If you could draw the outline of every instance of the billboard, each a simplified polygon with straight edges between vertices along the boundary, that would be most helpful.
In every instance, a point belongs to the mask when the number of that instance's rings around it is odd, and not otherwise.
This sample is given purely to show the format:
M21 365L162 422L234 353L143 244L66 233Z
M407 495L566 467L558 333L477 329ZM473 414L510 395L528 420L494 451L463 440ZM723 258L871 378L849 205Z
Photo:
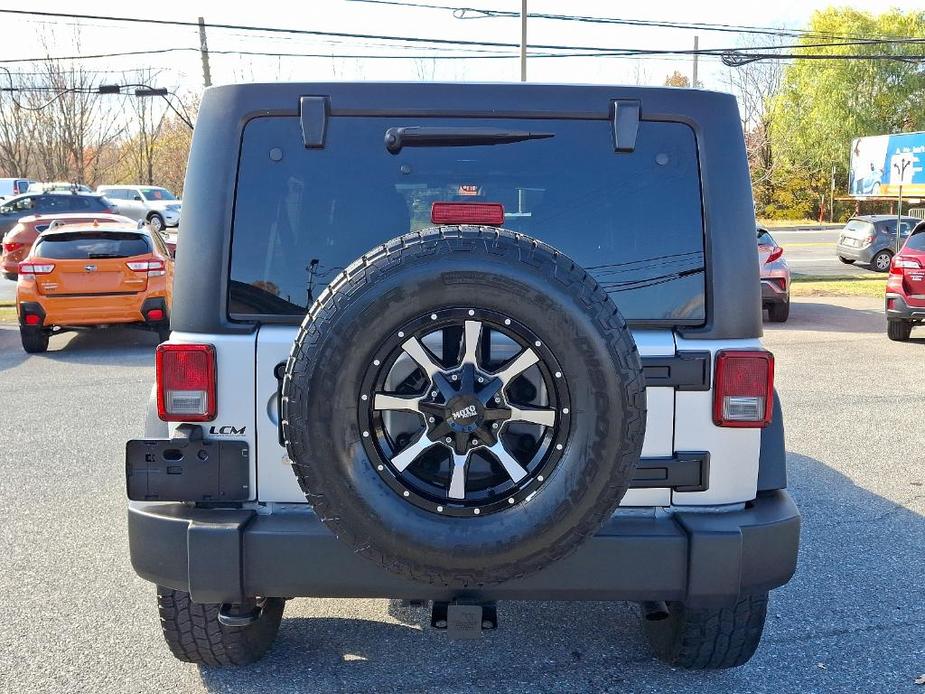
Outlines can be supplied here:
M898 196L901 184L903 196L925 196L925 132L913 132L857 138L852 141L849 177L849 194L858 197L881 196Z

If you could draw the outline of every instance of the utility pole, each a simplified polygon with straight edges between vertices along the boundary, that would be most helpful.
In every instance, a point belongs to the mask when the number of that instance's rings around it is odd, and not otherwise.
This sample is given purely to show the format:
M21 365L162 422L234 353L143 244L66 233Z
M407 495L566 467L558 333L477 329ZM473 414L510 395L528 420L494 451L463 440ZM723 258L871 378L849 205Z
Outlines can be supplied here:
M698 88L698 60L699 36L695 34L693 48L694 52L692 56L693 60L692 73L692 77L691 88Z
M212 83L211 78L209 55L204 18L200 16L198 19L200 43L200 49L202 62L203 78L205 87L210 87Z
M830 199L829 218L829 222L832 223L833 221L834 199L835 185L835 178L836 166L833 164L831 173L830 190Z
M521 31L520 54L520 82L527 82L527 67L526 63L527 41L527 0L522 0L521 15Z

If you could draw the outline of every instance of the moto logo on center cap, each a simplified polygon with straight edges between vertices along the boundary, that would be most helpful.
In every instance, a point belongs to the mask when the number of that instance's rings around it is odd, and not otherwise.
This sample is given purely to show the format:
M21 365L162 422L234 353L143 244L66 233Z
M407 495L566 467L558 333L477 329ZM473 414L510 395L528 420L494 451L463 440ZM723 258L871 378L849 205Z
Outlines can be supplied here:
M453 419L460 419L465 418L472 417L476 416L477 412L475 405L470 405L454 412L452 414Z

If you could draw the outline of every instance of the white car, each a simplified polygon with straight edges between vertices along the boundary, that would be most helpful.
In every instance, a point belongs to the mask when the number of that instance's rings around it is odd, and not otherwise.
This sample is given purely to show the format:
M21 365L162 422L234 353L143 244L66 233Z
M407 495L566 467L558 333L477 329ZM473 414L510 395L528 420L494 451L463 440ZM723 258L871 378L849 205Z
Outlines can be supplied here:
M106 196L118 214L140 221L145 220L154 231L162 231L168 227L178 227L180 220L182 202L168 190L162 187L138 185L105 185L97 187L97 192Z

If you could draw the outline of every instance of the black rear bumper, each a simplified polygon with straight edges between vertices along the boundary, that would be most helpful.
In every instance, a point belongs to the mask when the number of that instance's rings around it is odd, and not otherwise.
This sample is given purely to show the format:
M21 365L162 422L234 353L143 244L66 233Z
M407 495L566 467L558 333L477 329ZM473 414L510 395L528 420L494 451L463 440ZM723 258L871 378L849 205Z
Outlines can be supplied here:
M617 515L572 555L528 577L477 589L438 587L401 578L352 553L347 545L337 540L307 507L263 515L251 510L202 509L179 503L131 503L129 510L129 541L133 567L142 578L171 588L188 591L196 602L239 602L246 596L372 597L445 600L464 598L484 600L683 600L694 606L721 606L733 603L740 595L763 592L787 583L795 570L800 528L799 512L786 490L763 492L742 510L730 512L681 512L656 516Z
M886 307L885 311L888 319L899 320L925 321L925 307L910 307L906 302L903 296L898 294L888 293L886 296ZM889 305L892 299L892 307Z

